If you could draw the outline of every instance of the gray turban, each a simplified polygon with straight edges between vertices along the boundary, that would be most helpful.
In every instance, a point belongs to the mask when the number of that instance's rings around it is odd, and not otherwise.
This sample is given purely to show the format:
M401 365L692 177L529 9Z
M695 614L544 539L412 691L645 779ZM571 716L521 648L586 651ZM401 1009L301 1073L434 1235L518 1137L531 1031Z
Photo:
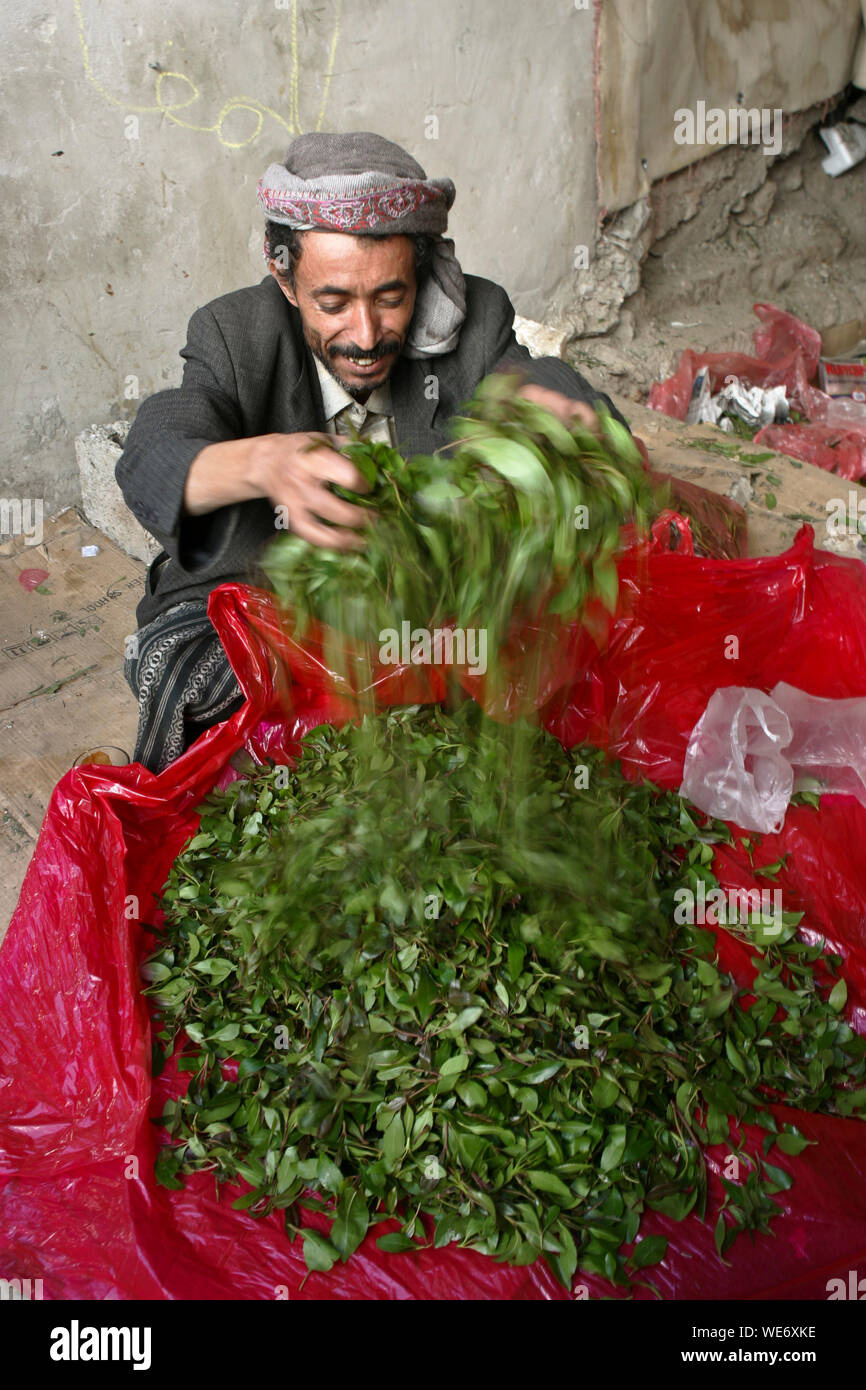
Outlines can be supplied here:
M352 132L343 134L313 133L302 135L290 145L283 164L271 164L258 185L258 199L270 220L297 230L329 229L359 235L388 232L395 235L429 234L433 239L433 260L429 276L419 290L404 352L407 357L422 358L447 353L455 348L466 313L465 283L452 240L442 237L456 190L451 179L428 179L422 167L401 147L371 132Z

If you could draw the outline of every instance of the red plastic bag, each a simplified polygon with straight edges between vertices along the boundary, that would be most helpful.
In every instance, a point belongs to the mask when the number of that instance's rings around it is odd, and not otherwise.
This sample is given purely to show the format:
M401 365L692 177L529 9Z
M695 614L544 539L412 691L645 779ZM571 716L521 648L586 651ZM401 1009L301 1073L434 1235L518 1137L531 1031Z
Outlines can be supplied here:
M677 509L675 514L687 516L696 552L708 557L733 559L746 557L748 550L747 517L744 508L740 504L691 482L667 473L651 471L650 476L654 484L668 485L671 505Z
M673 375L664 382L652 385L648 406L683 421L686 417L697 372L703 367L708 367L712 392L720 390L732 375L747 384L768 387L785 384L790 405L808 418L809 423L764 426L754 437L754 441L854 481L866 476L866 404L834 398L810 384L816 376L821 350L821 335L796 317L768 304L754 304L753 309L760 321L753 334L755 357L739 353L696 353L689 349L684 352Z
M153 944L147 928L169 866L197 824L196 806L214 785L234 776L229 759L243 746L256 757L289 758L306 730L325 719L341 720L353 709L315 648L285 638L267 595L230 584L213 593L208 607L248 701L230 720L210 730L160 777L137 766L72 769L55 789L0 958L0 1030L5 1046L0 1093L0 1267L6 1277L42 1278L46 1298L544 1298L569 1298L542 1264L512 1269L455 1247L386 1256L370 1236L347 1264L307 1279L300 1244L289 1245L278 1212L259 1220L230 1208L240 1189L217 1191L208 1174L197 1174L179 1192L161 1189L152 1176L158 1133L151 1121L185 1082L170 1068L151 1081L149 1017L136 969ZM623 606L605 630L563 629L570 662L554 661L543 721L566 743L590 737L624 759L628 771L678 786L688 734L712 690L724 683L771 686L780 678L824 696L866 695L866 595L861 565L815 552L805 527L786 556L749 561L711 561L650 547L628 553L622 564ZM711 1225L647 1216L643 1230L670 1235L669 1253L651 1277L665 1297L826 1297L829 1278L847 1279L866 1245L866 1124L779 1109L821 1145L785 1162L795 1177L773 1236L738 1241L722 1266L715 1257ZM866 811L846 798L831 798L818 815L807 808L791 812L780 836L764 841L761 863L792 849L784 887L804 907L807 929L828 935L845 960L852 1020L862 1027L866 966ZM436 673L392 668L375 685L378 702L439 698ZM751 886L748 861L726 852L716 859L723 886ZM722 961L748 982L751 966L739 943L720 929ZM613 1294L604 1280L578 1275L592 1297ZM713 1152L712 1195L726 1156ZM738 637L738 659L725 658L724 643Z
M683 352L674 374L664 382L653 384L648 401L650 408L685 421L696 374L703 367L708 368L711 388L714 393L722 389L728 377L735 376L747 384L768 387L785 384L789 401L806 413L804 394L816 372L821 348L821 335L797 318L769 304L754 304L753 310L761 322L753 334L755 356L736 352L714 353L696 353L689 349Z
M764 426L755 436L754 442L817 466L846 480L858 481L866 475L866 430L829 426L818 423L809 424L775 425Z
M806 379L811 380L816 374L821 353L822 342L820 333L795 316L768 304L761 303L753 305L753 311L759 319L759 325L754 329L753 338L756 356L768 363L780 363L801 355Z

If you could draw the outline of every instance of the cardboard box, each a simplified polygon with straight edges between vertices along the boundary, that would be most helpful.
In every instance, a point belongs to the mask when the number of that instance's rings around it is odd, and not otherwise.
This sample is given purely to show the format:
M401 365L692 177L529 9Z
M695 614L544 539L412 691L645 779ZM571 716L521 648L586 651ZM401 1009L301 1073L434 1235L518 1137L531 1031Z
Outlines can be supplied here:
M137 703L123 676L124 637L136 631L135 608L144 591L145 565L126 555L101 533L88 525L73 508L44 521L40 543L17 534L0 542L0 858L0 940L5 931L54 786L79 757L100 746L112 746L132 754L137 729ZM41 583L34 571L48 572Z
M832 397L847 397L866 403L866 320L853 319L841 324L832 326L822 331L822 353L819 363L819 379L822 390Z
M828 359L844 359L866 353L866 319L856 318L824 329L821 334L822 343L821 354Z
M857 401L866 402L866 353L863 356L849 360L827 359L821 358L819 365L819 377L822 390L831 397L849 397Z

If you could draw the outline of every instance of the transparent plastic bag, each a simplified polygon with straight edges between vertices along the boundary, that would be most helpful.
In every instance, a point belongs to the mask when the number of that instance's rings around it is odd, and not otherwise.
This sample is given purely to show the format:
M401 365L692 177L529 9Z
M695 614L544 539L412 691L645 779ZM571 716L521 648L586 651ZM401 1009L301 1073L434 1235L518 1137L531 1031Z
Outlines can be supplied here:
M735 822L740 828L773 834L781 829L793 789L794 776L791 764L783 753L792 740L792 727L788 716L769 695L756 689L732 686L716 690L689 738L680 793L708 815Z
M755 688L727 687L716 690L692 732L686 752L681 793L707 814L734 822L742 828L769 834L780 831L793 790L852 795L866 808L866 698L833 699L811 695L785 682L778 682L769 695Z
M838 793L852 795L866 808L866 698L830 699L810 695L784 682L779 682L771 692L773 701L788 717L792 730L792 739L784 754L794 770L794 790L810 788L823 793Z

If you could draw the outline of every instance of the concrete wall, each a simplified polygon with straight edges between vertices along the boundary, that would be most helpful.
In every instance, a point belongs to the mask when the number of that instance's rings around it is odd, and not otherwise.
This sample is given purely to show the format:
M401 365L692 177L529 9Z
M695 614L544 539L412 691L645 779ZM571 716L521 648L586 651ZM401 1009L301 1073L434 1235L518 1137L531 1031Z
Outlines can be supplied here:
M371 128L404 145L433 176L449 175L458 188L449 228L465 269L505 284L521 314L538 318L572 278L573 245L593 242L596 224L592 78L594 13L568 0L363 0L248 0L142 0L136 7L85 0L20 0L3 8L0 31L5 57L4 197L0 209L6 251L0 263L4 312L0 454L0 495L43 496L46 512L79 500L72 438L92 422L132 418L139 398L179 381L186 322L195 308L217 295L260 279L263 221L254 197L257 179L298 132Z
M72 439L93 422L132 419L139 399L180 379L179 349L191 311L215 296L254 281L264 273L256 181L296 134L310 130L373 129L404 145L432 175L449 175L458 188L449 228L465 270L494 278L508 288L519 314L535 319L569 312L582 333L604 331L638 271L646 208L629 209L655 179L702 153L673 143L673 111L698 99L728 107L742 90L745 104L798 109L837 92L850 75L859 24L860 0L537 0L250 0L145 0L133 7L93 0L20 0L0 13L6 119L0 152L5 181L0 220L6 248L0 266L4 327L0 373L0 496L43 497L46 513L80 499ZM597 242L597 187L603 212L623 208L601 300L591 291L607 263ZM600 149L596 168L593 70L597 51ZM592 268L581 271L574 249L591 248Z

